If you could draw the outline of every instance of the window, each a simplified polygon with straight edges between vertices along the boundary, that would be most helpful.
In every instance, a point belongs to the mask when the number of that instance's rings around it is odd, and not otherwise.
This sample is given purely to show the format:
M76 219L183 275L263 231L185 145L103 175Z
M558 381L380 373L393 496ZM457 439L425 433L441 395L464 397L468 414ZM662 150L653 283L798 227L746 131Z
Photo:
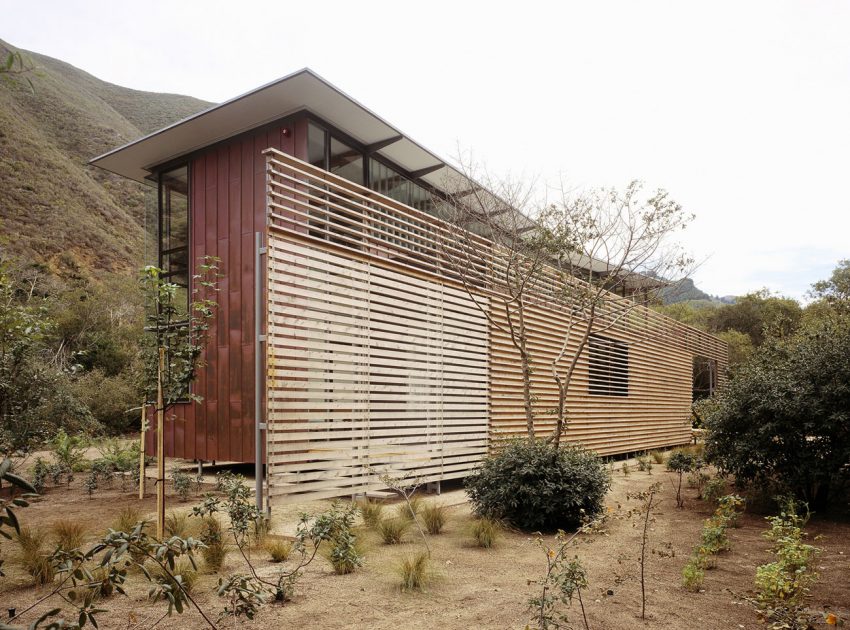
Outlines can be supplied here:
M364 184L364 164L363 155L355 149L333 137L330 139L329 162L329 171L352 182L362 185Z
M709 397L715 392L717 383L717 361L703 356L695 356L693 360L693 377L692 400L695 402L701 399Z
M163 270L162 279L179 286L175 303L178 308L184 309L188 318L189 298L189 188L188 166L185 165L159 174L159 267Z
M613 396L628 396L628 373L629 367L628 346L623 342L595 335L589 338L589 393L594 395Z

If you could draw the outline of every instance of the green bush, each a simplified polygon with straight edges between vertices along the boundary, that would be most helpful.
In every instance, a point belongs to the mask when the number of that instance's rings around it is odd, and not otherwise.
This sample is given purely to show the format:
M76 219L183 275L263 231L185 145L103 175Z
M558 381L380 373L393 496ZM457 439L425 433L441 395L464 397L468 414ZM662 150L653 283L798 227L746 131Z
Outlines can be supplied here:
M508 443L497 453L486 458L479 469L466 480L466 489L476 513L481 516L504 520L520 528L528 530L550 530L575 527L584 519L595 515L602 510L604 497L610 486L610 478L602 460L594 453L579 446L563 445L558 449L541 441L530 442L517 440Z
M690 591L697 592L701 589L704 580L705 574L704 570L700 564L700 558L696 557L691 559L684 567L682 571L683 583L684 588Z
M850 424L847 411L850 407L850 316L837 314L805 324L796 334L766 342L749 361L734 371L728 385L718 396L717 407L705 420L709 431L706 441L706 457L721 469L733 475L738 482L748 482L767 487L777 484L815 506L827 504L830 490L847 480L850 457Z
M715 502L727 493L728 489L728 482L722 477L716 477L709 480L705 483L700 496L705 500Z

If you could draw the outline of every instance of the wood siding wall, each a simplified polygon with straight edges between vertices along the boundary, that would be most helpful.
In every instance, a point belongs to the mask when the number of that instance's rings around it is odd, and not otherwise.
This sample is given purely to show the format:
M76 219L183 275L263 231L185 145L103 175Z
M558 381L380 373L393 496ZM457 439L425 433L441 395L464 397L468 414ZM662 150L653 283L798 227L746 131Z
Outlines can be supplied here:
M266 162L262 151L270 147L296 155L306 155L306 119L271 126L239 136L190 156L190 266L205 256L218 256L221 270L219 308L210 332L210 344L203 354L206 363L193 386L193 392L203 397L203 402L180 404L171 409L165 424L165 456L204 460L251 462L255 459L254 428L254 241L257 230L266 234ZM156 453L155 431L148 431L147 452ZM151 428L156 429L155 418L151 415Z

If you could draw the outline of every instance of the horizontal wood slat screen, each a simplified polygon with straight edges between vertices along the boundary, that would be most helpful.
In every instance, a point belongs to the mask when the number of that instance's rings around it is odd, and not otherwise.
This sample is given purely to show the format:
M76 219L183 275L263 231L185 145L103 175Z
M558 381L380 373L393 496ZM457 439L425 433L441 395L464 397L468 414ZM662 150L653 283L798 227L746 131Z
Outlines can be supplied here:
M488 327L485 317L460 290L295 242L272 230L269 237L268 406L268 454L270 497L285 501L349 495L385 488L378 475L408 475L425 482L466 476L488 449Z
M382 487L372 468L414 472L426 481L465 476L490 446L505 438L526 435L519 356L507 333L498 286L504 264L491 241L471 234L459 240L457 227L271 148L266 153L269 221L269 463L272 496L334 497ZM714 360L718 385L723 386L728 361L726 342L615 295L609 295L598 309L598 339L581 354L566 400L570 416L565 440L584 444L602 454L623 453L685 443L689 440L694 356ZM533 373L537 434L548 435L553 428L557 391L550 367L570 326L564 288L583 284L549 267L536 283L527 318ZM475 281L468 288L493 321L489 322L458 281L457 269L469 264ZM576 355L576 342L569 342L564 362Z

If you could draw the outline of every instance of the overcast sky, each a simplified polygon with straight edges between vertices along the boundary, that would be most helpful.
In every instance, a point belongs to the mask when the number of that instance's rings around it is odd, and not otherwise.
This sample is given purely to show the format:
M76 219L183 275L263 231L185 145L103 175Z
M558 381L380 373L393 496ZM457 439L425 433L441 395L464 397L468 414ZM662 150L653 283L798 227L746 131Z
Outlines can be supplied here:
M45 0L37 2L4 2L1 38L17 46L62 59L107 81L138 89L188 94L220 102L307 65L400 129L446 158L469 149L494 173L566 181L571 186L625 185L631 179L643 179L650 188L662 187L698 217L683 240L704 263L695 276L698 286L713 294L740 294L764 287L799 298L813 281L827 276L839 258L850 257L850 198L845 187L850 180L850 1L744 2L459 2L215 2L144 2Z

